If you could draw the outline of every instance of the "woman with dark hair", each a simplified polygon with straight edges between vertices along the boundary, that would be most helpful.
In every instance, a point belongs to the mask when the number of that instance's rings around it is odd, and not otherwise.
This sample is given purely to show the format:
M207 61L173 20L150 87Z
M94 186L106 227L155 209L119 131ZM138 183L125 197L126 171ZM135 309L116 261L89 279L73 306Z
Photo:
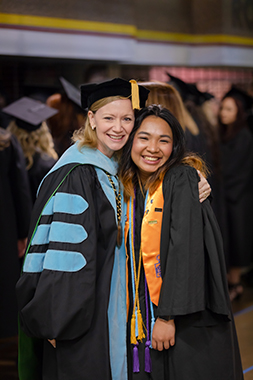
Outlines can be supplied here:
M247 111L253 102L253 98L237 88L233 87L224 97L221 103L219 114L219 128L221 141L222 161L222 166L224 181L226 215L229 239L228 244L228 249L226 253L228 262L228 278L231 300L239 298L243 292L243 287L241 283L241 274L242 268L250 265L252 259L253 239L252 231L253 217L253 138L247 124Z
M201 204L198 199L198 175L196 169L207 172L202 160L196 156L186 156L184 133L178 121L167 109L154 105L141 110L137 117L135 126L123 151L120 168L120 177L124 186L124 195L127 206L127 216L125 234L128 262L128 379L176 380L216 379L229 380L239 380L243 378L240 356L228 292L221 234L208 199Z

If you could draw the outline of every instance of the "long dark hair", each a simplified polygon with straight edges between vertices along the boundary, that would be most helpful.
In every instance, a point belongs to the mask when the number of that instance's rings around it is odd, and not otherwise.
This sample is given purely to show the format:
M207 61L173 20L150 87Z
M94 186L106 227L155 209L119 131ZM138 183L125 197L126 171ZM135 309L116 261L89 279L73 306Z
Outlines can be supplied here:
M221 122L220 117L218 117L219 125L219 129L221 141L225 142L230 140L235 137L238 132L247 125L247 115L244 109L243 103L236 97L231 95L223 98L222 101L226 98L228 97L233 99L235 103L237 108L237 112L236 119L230 126L226 125Z
M168 170L177 165L184 163L194 167L204 172L205 172L205 166L202 160L193 154L186 155L185 138L184 131L176 118L169 110L159 105L151 105L144 108L137 114L134 127L131 133L127 144L124 146L122 155L120 160L119 171L120 178L124 186L126 199L134 195L134 189L139 183L140 185L139 171L137 167L132 160L131 153L134 137L137 131L145 119L150 116L155 116L164 120L171 128L173 136L173 147L172 152L168 160L154 173L150 177L145 185L145 189L153 193Z

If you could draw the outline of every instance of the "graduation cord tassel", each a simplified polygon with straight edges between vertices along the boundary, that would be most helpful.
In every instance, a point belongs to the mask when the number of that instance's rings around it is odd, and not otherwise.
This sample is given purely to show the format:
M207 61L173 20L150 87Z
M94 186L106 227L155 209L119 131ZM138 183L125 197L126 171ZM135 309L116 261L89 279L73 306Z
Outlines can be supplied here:
M130 338L131 344L132 344L136 345L138 343L136 338L135 329L136 321L135 312L133 312L131 320L131 334Z
M149 327L149 317L148 298L148 290L147 286L146 275L145 276L145 295L146 313L146 317L147 335L147 339L145 345L145 372L150 373L152 372L152 366L150 354L150 344L151 346Z
M138 333L138 340L142 341L143 338L145 338L145 334L143 328L143 323L144 325L140 309L138 307L137 313L137 317Z
M138 373L140 369L139 368L139 362L138 347L139 343L138 342L134 345L133 350L133 371L134 373Z

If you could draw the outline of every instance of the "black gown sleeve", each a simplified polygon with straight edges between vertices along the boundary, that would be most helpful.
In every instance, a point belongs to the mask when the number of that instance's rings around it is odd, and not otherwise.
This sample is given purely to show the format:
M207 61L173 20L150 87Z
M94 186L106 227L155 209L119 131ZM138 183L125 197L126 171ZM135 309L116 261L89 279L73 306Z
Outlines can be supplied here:
M32 202L30 189L28 176L26 168L25 160L21 146L17 140L15 136L12 135L11 139L12 159L10 172L11 190L15 208L17 227L18 239L22 239L28 237L28 232L32 209Z
M96 258L98 235L97 237L96 198L96 182L85 166L79 166L72 171L60 187L55 195L47 206L48 209L52 208L53 212L50 216L50 211L41 217L40 223L33 238L25 263L23 273L16 287L21 325L26 334L34 337L47 339L68 340L82 336L90 327L94 311L96 284L97 258ZM47 234L39 235L38 230L44 231L49 227ZM70 200L70 205L66 207L65 200Z
M180 167L171 170L165 178L164 183L164 210L161 243L161 259L162 285L157 313L159 315L168 315L179 316L199 312L209 308L213 311L228 314L228 310L222 281L224 276L223 267L221 274L219 259L223 262L222 241L216 221L208 200L204 201L202 205L199 201L198 184L199 178L195 169L188 167ZM214 307L215 303L221 300L225 300L225 304L218 308ZM209 293L217 286L213 299L209 300ZM203 207L205 209L206 223L203 218ZM211 279L210 287L207 289L207 281ZM213 239L219 246L219 253ZM211 264L208 256L212 257ZM210 241L206 241L207 236Z
M253 168L253 140L251 132L247 128L243 128L232 140L222 145L221 150L222 150L223 170L225 189L226 198L231 202L237 202L249 185L252 178Z

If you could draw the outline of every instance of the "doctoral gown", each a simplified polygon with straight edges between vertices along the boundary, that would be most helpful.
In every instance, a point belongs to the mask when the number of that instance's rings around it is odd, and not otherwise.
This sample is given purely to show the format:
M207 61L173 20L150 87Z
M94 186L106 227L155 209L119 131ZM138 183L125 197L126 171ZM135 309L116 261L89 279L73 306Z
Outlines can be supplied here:
M17 285L17 292L21 327L27 336L39 338L44 342L41 380L86 380L95 379L100 380L127 379L126 354L126 327L125 264L125 251L116 247L117 227L115 195L106 173L110 174L118 190L118 182L115 176L117 172L117 165L115 161L103 155L100 151L84 147L79 151L76 143L66 151L42 182L34 208L30 233L31 241L25 261L22 275ZM47 340L56 338L56 350Z
M161 234L160 259L162 283L158 306L153 305L155 316L173 316L176 328L175 339L175 346L160 352L154 349L150 350L152 373L144 372L145 360L145 346L146 338L138 345L140 368L140 372L133 374L133 347L129 342L129 330L128 334L128 380L146 379L159 380L187 380L206 379L239 380L243 379L242 367L233 317L228 294L222 239L218 225L208 199L201 204L199 200L198 185L199 178L194 168L182 166L169 170L164 178L163 185L164 204ZM148 211L144 209L144 199L140 191L137 190L135 220L135 251L138 255L141 236L140 230L143 216ZM144 282L144 271L142 267L140 286L139 290L141 310L144 323L146 323L146 312ZM130 318L132 314L131 270L129 271Z

